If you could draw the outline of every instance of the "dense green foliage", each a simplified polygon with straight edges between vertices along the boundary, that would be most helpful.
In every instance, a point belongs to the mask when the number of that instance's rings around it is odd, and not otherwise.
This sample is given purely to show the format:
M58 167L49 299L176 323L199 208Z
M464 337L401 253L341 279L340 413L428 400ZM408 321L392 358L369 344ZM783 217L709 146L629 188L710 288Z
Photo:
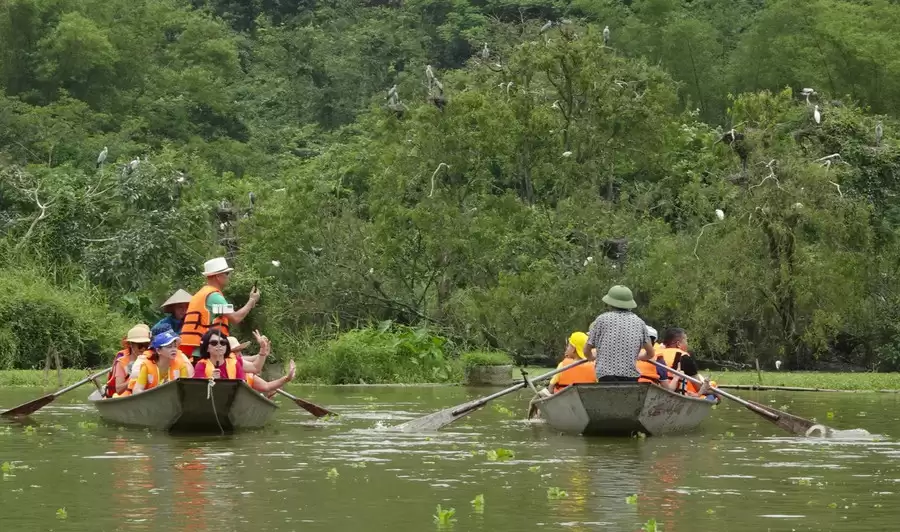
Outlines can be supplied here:
M82 294L86 282L97 297L71 296L87 315L125 314L131 321L157 318L154 307L178 286L195 291L203 259L228 252L239 266L228 297L239 305L257 280L264 297L244 328L263 327L280 353L328 341L340 333L384 320L438 331L461 348L506 350L518 358L558 358L569 332L588 328L610 283L633 286L644 318L655 327L685 326L698 356L738 361L783 359L787 367L808 368L821 358L882 369L900 367L900 212L895 205L900 167L900 54L894 45L900 6L887 0L577 0L507 1L411 0L407 2L172 0L6 0L0 15L0 209L4 276L15 278L24 263L67 274L45 276L48 294ZM330 343L305 365L311 377L345 382L386 380L406 369L356 370L370 358L405 359L377 329L355 331ZM31 337L0 329L3 345L30 343ZM107 352L122 333L120 320L109 320ZM627 253L616 255L615 239L628 239ZM0 356L18 366L29 365L2 350ZM96 331L80 338L87 345L100 339ZM68 362L86 363L82 347ZM95 164L103 147L109 147L105 164ZM428 64L443 87L425 77Z
M493 351L474 351L465 353L460 356L460 361L464 368L480 366L497 366L510 365L514 364L512 357L505 353Z

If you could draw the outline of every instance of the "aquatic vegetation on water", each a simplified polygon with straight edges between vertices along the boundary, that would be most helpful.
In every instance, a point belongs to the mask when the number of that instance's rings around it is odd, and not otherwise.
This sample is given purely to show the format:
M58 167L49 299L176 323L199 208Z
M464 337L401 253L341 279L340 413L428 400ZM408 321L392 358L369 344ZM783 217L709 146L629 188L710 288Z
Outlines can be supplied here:
M830 509L835 509L838 507L837 503L831 502L833 503L830 503L826 506Z
M528 469L529 472L540 472L541 470L541 466L539 465L533 465L535 466L530 466Z
M29 435L33 435L37 432L34 426L29 425L24 428L24 434Z
M553 500L563 499L568 497L568 493L558 487L550 487L547 491L547 495L548 499Z
M68 518L67 512L65 507L57 509L56 514L56 518L62 520L64 520Z
M455 517L455 508L443 509L439 503L436 508L436 513L433 517L435 522L439 528L448 526L456 521Z
M625 498L625 502L630 505L636 505L638 501L638 496L636 493Z
M646 532L658 532L659 528L657 523L655 519L650 519L643 525L642 530Z
M474 508L474 511L479 514L483 513L484 509L484 505L485 503L483 494L477 494L471 502Z
M515 453L511 450L502 448L487 451L487 456L488 460L493 461L504 461L512 459L515 457Z
M326 476L328 479L333 480L337 479L339 476L339 474L336 468L332 468L327 472Z
M366 462L351 462L348 467L360 469L361 468L366 468L367 466Z
M78 423L78 427L84 430L92 430L98 428L98 423L94 422L90 422L82 421Z
M514 417L515 415L513 411L512 411L508 408L498 404L494 404L492 408L493 408L493 410L501 414L505 415L509 417Z
M833 411L828 411L826 415L827 419L832 420L834 419L835 415Z
M706 510L707 515L712 515L716 513L714 509L711 508Z

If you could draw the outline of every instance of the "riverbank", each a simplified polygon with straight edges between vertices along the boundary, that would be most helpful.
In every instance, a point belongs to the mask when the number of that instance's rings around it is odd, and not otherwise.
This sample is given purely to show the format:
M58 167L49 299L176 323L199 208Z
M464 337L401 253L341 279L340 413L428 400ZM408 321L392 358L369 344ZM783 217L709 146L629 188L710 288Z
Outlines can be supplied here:
M858 391L900 390L900 373L837 373L815 372L762 372L762 382L755 371L725 371L721 372L703 372L722 385L750 386L755 385L785 387L812 388L831 390ZM0 375L0 387L30 387L54 389L58 387L57 372L53 369L45 380L44 370L1 370ZM75 383L89 374L86 370L66 369L61 372L63 386ZM527 369L529 376L533 378L553 369L532 367ZM386 385L423 385L420 383L405 383L399 382ZM514 370L512 377L515 381L520 379L519 370ZM442 385L457 385L462 383L446 383ZM298 380L292 384L306 384Z

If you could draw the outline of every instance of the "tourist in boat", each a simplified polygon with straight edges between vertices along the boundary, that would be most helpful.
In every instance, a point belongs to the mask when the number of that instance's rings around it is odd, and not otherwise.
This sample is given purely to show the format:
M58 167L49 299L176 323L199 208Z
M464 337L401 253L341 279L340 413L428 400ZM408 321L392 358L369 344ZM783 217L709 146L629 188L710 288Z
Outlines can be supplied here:
M235 311L225 298L221 291L227 286L232 269L224 257L218 257L205 262L203 274L206 278L206 285L193 295L188 305L181 331L181 349L184 353L197 359L194 352L201 344L201 338L212 327L216 327L222 330L227 338L229 326L239 324L256 305L260 297L260 292L254 287L249 295L248 302L241 308Z
M649 360L645 360L644 357L646 351L643 347L635 365L639 374L638 383L646 382L658 384L668 379L668 373L654 365ZM664 349L663 343L657 343L658 333L654 327L646 326L647 333L654 346L655 356L655 360L660 363L666 363L660 352Z
M266 336L260 334L257 329L253 333L256 341L260 348L257 355L248 355L243 352L249 346L250 341L241 343L236 337L228 336L231 352L241 357L243 364L245 373L250 374L261 374L263 368L266 360L270 353L271 347L270 342Z
M133 376L130 386L132 394L138 394L154 388L162 383L181 378L189 378L189 373L183 362L178 356L178 342L179 338L172 330L168 330L155 336L150 346L150 350L141 355L141 363Z
M666 330L663 339L663 347L657 354L663 364L671 368L702 381L704 386L700 386L672 374L664 383L666 387L674 391L695 397L706 397L709 393L709 384L699 372L695 361L688 351L688 336L684 329L675 327Z
M595 362L589 362L575 367L552 377L549 386L550 393L557 393L569 386L573 384L597 382L595 366ZM588 339L588 335L583 332L574 332L570 336L562 359L557 368L565 367L585 358L584 349L586 343Z
M632 292L628 287L617 285L611 288L601 300L608 306L608 310L597 317L592 324L583 353L591 360L596 360L596 374L599 382L621 381L626 382L636 382L639 375L635 365L636 359L648 360L654 357L654 348L647 331L645 322L632 311L637 305L633 298Z
M123 341L123 349L117 353L114 359L113 367L108 376L105 393L106 397L117 397L128 391L130 377L135 363L150 345L150 327L144 324L138 324L131 328Z
M254 390L266 394L272 393L294 379L296 371L295 361L291 360L288 374L271 382L266 381L257 375L248 374L244 371L242 357L232 355L227 335L220 328L210 328L202 338L198 353L200 359L195 366L194 378L216 379L221 378L245 380Z
M167 330L171 330L180 335L184 319L187 312L188 306L192 298L191 294L182 289L179 289L164 302L160 309L167 314L153 326L150 333L154 337Z

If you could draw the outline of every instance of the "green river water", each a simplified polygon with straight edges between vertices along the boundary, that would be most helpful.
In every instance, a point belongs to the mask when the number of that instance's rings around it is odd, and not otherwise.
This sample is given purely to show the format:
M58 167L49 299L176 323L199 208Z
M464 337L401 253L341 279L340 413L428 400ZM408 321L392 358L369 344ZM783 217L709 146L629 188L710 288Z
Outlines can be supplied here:
M387 432L383 427L484 394L491 390L442 387L294 387L291 391L342 413L340 419L321 423L285 400L268 429L223 437L186 437L104 425L86 401L87 387L68 394L34 415L30 426L0 422L0 461L13 464L0 481L0 525L6 531L56 530L289 531L525 531L639 530L653 518L661 531L897 530L900 494L900 398L894 394L748 393L744 396L846 429L860 427L887 437L882 440L808 440L789 437L741 407L723 402L693 435L637 439L586 438L562 435L541 424L522 421L528 398L524 393L507 397L434 435ZM41 395L41 390L0 389L0 405L8 407ZM455 509L455 522L441 528L433 519L436 505ZM491 462L486 451L499 448L514 451L514 459ZM568 495L559 499L548 498L548 487L558 487ZM483 508L469 502L483 493ZM636 505L625 501L637 493Z

